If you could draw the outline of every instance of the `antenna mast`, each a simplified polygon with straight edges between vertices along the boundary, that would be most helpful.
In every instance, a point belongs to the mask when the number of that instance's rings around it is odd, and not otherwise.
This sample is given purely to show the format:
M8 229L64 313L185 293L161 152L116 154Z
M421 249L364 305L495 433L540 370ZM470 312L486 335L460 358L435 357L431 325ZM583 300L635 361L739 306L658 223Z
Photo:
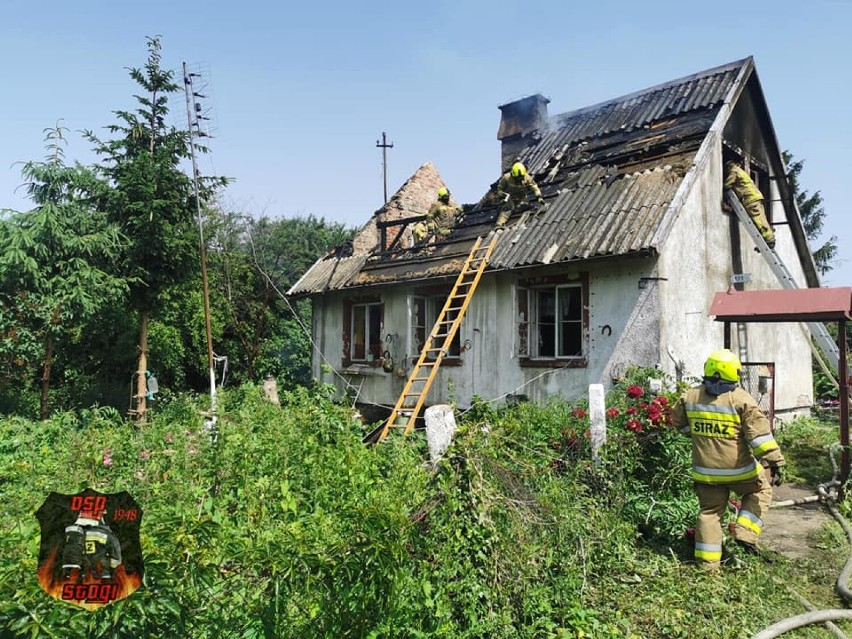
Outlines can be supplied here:
M208 355L211 406L210 411L210 420L204 424L215 436L217 409L215 359L212 340L211 317L205 241L199 184L199 174L195 150L195 137L209 137L207 133L201 129L200 121L210 119L203 115L200 99L207 97L195 89L193 78L199 78L200 74L188 72L185 61L183 67L184 84L186 100L188 131L194 193L199 233L200 250L206 334Z

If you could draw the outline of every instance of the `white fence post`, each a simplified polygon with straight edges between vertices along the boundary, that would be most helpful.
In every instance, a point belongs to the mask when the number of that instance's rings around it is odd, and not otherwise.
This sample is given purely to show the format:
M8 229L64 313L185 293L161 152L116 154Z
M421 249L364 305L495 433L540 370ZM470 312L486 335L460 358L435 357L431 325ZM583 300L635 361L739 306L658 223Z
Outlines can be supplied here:
M605 399L603 384L591 384L588 391L589 399L589 414L590 432L592 451L592 458L596 465L600 460L599 451L606 442Z
M456 424L452 406L444 404L430 406L425 412L425 416L427 440L432 468L436 468L438 462L452 441L456 428Z

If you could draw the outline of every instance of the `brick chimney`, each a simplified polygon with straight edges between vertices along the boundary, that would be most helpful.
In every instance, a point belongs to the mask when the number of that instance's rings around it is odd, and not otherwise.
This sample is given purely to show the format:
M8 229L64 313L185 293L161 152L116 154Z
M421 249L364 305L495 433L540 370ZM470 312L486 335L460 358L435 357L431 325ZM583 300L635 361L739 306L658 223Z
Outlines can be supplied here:
M545 127L548 119L548 113L547 104L551 101L540 94L535 94L525 98L499 106L501 113L501 120L497 136L502 143L501 152L501 171L507 170L517 156L532 140L531 134Z

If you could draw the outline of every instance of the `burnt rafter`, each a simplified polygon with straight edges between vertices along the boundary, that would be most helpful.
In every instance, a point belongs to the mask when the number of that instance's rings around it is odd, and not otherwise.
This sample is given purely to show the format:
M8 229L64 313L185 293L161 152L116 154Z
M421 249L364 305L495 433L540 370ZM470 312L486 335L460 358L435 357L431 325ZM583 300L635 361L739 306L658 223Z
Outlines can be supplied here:
M385 254L393 251L400 243L404 233L409 224L413 224L427 219L427 215L418 215L399 219L377 221L376 226L380 234L380 242L379 249L380 253ZM387 241L388 228L400 227L389 245Z
M681 120L671 120L631 131L622 131L587 140L572 146L566 145L556 150L541 167L534 168L537 177L541 178L541 186L545 189L547 184L559 183L568 175L591 165L617 166L625 172L624 167L654 162L671 155L677 155L685 151L698 148L717 113L717 109L711 109ZM533 146L526 155L534 155L537 150Z

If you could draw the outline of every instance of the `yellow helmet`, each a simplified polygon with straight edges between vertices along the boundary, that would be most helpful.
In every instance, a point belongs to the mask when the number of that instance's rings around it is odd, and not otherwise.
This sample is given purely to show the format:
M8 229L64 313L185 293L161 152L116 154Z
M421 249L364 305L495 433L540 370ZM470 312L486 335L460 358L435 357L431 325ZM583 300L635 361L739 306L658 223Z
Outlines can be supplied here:
M722 380L730 382L738 382L742 365L737 355L728 349L723 349L713 352L707 359L704 366L704 377L713 377L717 372Z
M443 187L439 188L437 194L438 195L438 199L444 199L449 198L450 193L447 187Z
M526 167L521 162L517 162L512 165L511 170L511 175L516 178L525 176L527 172Z

